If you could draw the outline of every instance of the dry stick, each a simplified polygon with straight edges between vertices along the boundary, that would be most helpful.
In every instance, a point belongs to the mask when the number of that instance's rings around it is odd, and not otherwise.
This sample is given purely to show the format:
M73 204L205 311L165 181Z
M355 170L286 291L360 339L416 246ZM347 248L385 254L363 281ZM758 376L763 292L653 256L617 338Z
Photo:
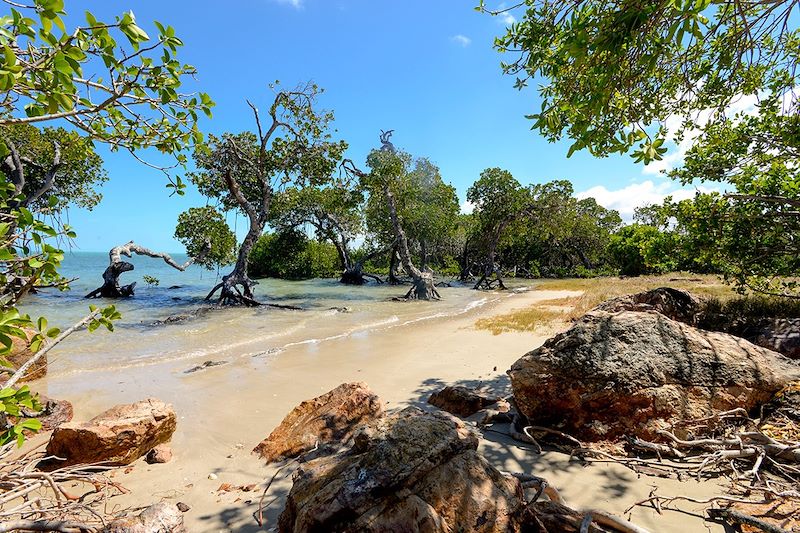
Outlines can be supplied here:
M257 513L254 513L254 517L261 528L264 522L263 513L263 502L272 484L280 473L287 467L295 463L299 463L309 454L319 449L319 440L315 444L314 448L290 461L278 468L266 485L262 494L259 500L259 507Z
M626 520L606 512L597 510L585 511L591 515L593 521L598 524L612 528L622 533L649 533L649 531Z
M82 523L69 521L57 521L43 520L39 521L31 520L17 520L0 524L0 533L5 533L17 530L40 531L52 531L64 533L87 532L92 532L96 530L94 527Z
M708 509L707 511L710 517L713 518L732 522L757 528L767 533L790 533L782 528L751 516L740 512L728 509Z
M582 521L580 526L579 533L588 533L593 520L593 517L591 513L586 513Z
M53 348L61 342L67 337L93 320L97 315L101 313L101 309L97 309L69 328L65 330L60 334L51 342L41 349L27 361L17 369L15 373L3 384L4 388L9 388L15 385L41 357L45 355Z

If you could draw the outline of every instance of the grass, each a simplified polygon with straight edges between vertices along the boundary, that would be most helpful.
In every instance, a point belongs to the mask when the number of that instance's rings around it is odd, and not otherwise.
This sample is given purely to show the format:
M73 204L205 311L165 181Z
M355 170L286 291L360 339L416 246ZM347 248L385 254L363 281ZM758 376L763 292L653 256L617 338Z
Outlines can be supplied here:
M476 328L490 331L494 335L498 335L506 332L523 331L533 331L537 328L566 320L567 315L566 311L557 311L534 306L509 313L481 319L477 320L475 324Z
M672 273L664 275L622 278L614 277L606 277L586 279L551 279L541 280L535 287L540 290L558 290L583 291L583 295L542 301L533 306L508 313L478 320L475 324L476 328L491 331L495 336L504 332L531 332L541 328L565 323L578 318L607 299L666 286L688 290L695 294L708 297L724 306L738 295L717 276L682 273Z
M583 279L570 279L542 280L536 289L547 290L564 290L583 291L583 295L576 298L572 305L572 309L567 315L568 320L579 318L602 302L612 298L645 291L665 286L675 288L688 290L694 294L715 299L720 302L726 302L739 296L729 286L724 284L720 277L711 275L700 275L685 273L671 273L662 275L619 278L615 277Z

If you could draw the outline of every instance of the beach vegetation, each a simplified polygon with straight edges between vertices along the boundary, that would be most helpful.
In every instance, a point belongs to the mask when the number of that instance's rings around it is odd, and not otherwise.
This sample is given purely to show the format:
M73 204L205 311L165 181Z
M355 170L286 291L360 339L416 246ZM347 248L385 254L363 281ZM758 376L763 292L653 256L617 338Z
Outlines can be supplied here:
M310 82L291 89L282 89L278 83L273 84L274 96L264 115L256 105L249 101L253 116L253 131L208 136L207 140L193 150L193 159L196 169L188 174L190 180L215 207L208 207L208 217L219 218L210 211L233 212L246 216L248 226L247 233L239 245L233 268L209 292L206 299L211 300L218 292L217 303L227 305L259 305L253 294L254 281L250 279L247 269L250 254L258 239L263 234L272 214L272 203L278 193L290 187L321 186L330 182L343 157L347 144L343 141L333 140L329 129L334 117L332 112L318 110L317 101L323 89Z
M518 19L495 42L495 48L510 59L502 61L502 72L516 78L515 86L522 91L536 78L542 108L529 115L533 129L551 141L570 138L568 157L580 149L599 157L629 153L635 161L647 164L664 158L670 142L692 141L682 164L667 174L683 183L720 182L722 192L699 191L696 198L668 206L693 260L718 269L741 290L793 298L800 297L797 283L791 278L800 268L796 243L800 189L797 165L800 120L798 112L798 66L800 35L789 19L796 16L795 1L747 2L736 0L713 2L602 2L593 0L565 3L543 1L525 2L493 9L482 0L476 9L493 15L518 10ZM635 236L641 241L648 229L640 228L628 231L622 240ZM670 267L645 259L653 268ZM627 256L638 246L630 243Z
M103 325L111 330L119 314L113 306L91 310L85 318L63 332L47 326L46 318L34 319L18 311L17 304L28 292L50 286L65 288L69 285L59 274L63 243L75 237L74 230L57 216L67 204L90 208L101 198L94 188L107 179L93 143L105 143L112 151L125 150L138 160L146 149L174 156L174 162L165 166L146 163L161 169L173 194L183 194L185 183L168 170L184 162L183 148L203 139L197 125L200 115L210 115L213 102L205 93L182 93L181 86L197 72L193 67L176 60L182 42L172 27L155 22L154 38L138 25L132 12L122 13L112 21L101 21L87 10L84 23L67 29L65 5L62 1L36 0L29 4L13 4L0 21L0 156L5 179L0 193L0 360L13 349L12 337L26 341L35 361L71 332L86 327L91 330ZM11 423L12 405L27 405L29 399L14 386L28 369L27 363L9 374L2 392L4 411L0 415L0 440L19 439L23 429L34 429L24 419Z

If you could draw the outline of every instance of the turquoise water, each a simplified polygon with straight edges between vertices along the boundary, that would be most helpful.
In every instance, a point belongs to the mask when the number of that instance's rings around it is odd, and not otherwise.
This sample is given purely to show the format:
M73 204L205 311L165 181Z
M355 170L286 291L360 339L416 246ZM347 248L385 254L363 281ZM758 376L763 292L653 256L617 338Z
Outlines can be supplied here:
M68 253L61 272L69 278L77 278L70 291L46 290L27 299L21 308L33 316L46 315L51 325L67 327L87 314L90 302L99 305L115 304L123 316L113 333L101 331L77 333L51 352L50 375L98 370L111 370L173 362L176 371L209 360L230 360L248 357L272 357L291 346L304 345L311 348L331 340L349 336L365 336L379 330L461 314L502 297L498 294L477 292L462 286L439 289L444 300L436 302L394 302L391 298L405 294L406 287L370 284L360 287L343 286L331 278L292 282L272 279L260 280L254 293L260 301L300 306L301 312L266 307L217 309L194 318L173 324L157 325L153 323L172 315L189 313L204 305L203 298L226 271L212 272L196 266L181 272L154 258L133 257L135 270L122 274L121 283L137 282L135 295L130 298L111 300L88 300L83 297L102 283L101 275L108 263L107 253ZM145 275L160 279L159 286L147 286L141 277ZM176 262L185 261L185 256L175 255ZM335 308L348 308L346 313Z

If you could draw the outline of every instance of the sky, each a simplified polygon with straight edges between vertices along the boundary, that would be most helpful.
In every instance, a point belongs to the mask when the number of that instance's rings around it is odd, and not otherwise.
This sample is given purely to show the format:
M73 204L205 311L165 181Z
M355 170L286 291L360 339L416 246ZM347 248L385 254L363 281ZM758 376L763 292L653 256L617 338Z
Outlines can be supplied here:
M465 208L466 191L484 168L499 167L509 170L523 185L559 179L571 180L579 197L594 196L605 207L617 209L629 221L635 206L659 202L669 193L680 199L695 194L664 177L659 171L679 163L684 147L673 146L664 163L644 168L626 155L597 159L582 151L567 159L568 141L550 144L534 131L525 116L540 108L535 86L521 92L513 89L513 78L503 76L499 64L503 57L492 48L493 41L513 19L480 14L473 9L478 0L241 0L237 2L125 0L66 1L72 25L81 23L85 9L108 21L130 8L135 14L138 25L155 35L153 20L172 25L184 43L178 58L198 68L197 82L191 87L209 93L216 103L213 119L200 122L204 133L251 131L254 126L246 98L265 108L272 100L268 84L276 80L289 87L311 79L326 90L319 105L335 112L336 135L349 143L348 157L363 166L368 151L379 146L380 129L394 129L393 144L414 155L427 157L440 167L444 180L454 185ZM206 202L191 186L185 197L169 196L164 175L142 165L127 153L110 153L100 146L110 180L102 187L103 201L91 211L71 208L68 220L78 233L74 250L103 251L132 239L144 246L170 252L183 252L183 246L172 237L179 212ZM228 221L241 235L246 225L244 217L231 214Z

